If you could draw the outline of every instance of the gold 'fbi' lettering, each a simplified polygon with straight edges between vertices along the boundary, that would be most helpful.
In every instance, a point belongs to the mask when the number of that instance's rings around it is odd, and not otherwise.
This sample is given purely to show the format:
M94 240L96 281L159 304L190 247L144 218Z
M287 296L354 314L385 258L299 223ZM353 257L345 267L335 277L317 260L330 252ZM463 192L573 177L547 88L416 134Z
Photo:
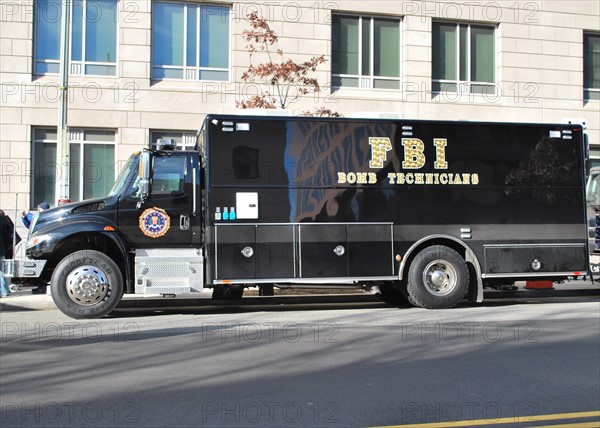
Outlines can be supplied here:
M434 169L448 169L448 164L445 159L445 148L447 145L447 139L434 138L434 144L436 148L436 160L434 164Z
M402 144L404 147L404 160L402 163L402 169L417 169L422 168L425 164L424 147L424 143L420 139L408 138L402 138Z
M387 151L392 150L392 146L391 141L389 137L369 137L369 144L371 147L371 160L369 163L369 168L383 168L384 164L387 159Z

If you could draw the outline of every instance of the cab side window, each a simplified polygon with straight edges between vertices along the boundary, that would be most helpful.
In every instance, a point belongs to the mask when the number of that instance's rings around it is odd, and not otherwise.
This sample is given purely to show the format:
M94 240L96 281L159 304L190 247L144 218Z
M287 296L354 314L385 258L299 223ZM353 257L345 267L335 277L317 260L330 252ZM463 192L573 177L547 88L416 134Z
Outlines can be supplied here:
M186 157L153 157L154 166L153 170L152 191L152 195L175 195L184 193L186 166Z

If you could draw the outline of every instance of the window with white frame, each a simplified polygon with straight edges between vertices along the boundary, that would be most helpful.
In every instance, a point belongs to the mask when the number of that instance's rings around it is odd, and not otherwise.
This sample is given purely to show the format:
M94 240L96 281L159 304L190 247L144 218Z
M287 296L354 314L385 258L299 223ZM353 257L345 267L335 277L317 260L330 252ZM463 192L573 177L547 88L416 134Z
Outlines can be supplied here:
M230 10L228 6L182 2L181 3L156 1L153 5L152 18L152 78L157 80L164 79L175 79L225 81L229 81L229 62L230 50L229 46L230 16Z
M104 196L108 194L115 180L115 142L116 134L114 130L69 129L69 152L70 160L69 185L71 201L79 201L85 199ZM56 128L34 128L33 131L32 206L36 206L43 201L52 203L55 199L56 173L61 173L56 161L57 133Z
M172 140L175 145L175 150L192 150L195 148L197 139L197 133L194 131L177 131L167 130L163 131L159 130L150 130L150 148L155 149L157 148L157 142L160 140Z
M118 0L70 0L68 4L70 8L70 41L69 70L71 75L89 75L116 76L117 52L117 40ZM34 74L46 74L59 73L61 20L62 0L35 0L34 5Z
M378 17L362 16L332 15L332 87L346 87L388 89L400 89L400 19Z
M584 66L584 99L589 100L600 100L600 34L584 34L583 52Z
M491 95L495 93L495 28L490 26L456 23L434 22L432 26L432 92L455 92Z

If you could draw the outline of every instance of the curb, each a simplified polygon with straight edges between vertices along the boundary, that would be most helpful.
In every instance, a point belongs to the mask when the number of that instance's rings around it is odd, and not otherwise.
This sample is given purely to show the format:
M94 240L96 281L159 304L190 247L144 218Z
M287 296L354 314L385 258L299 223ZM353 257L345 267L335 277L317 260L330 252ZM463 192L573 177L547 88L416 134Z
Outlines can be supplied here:
M375 295L364 293L350 294L295 295L273 296L268 297L260 296L247 296L242 299L226 300L213 300L210 296L189 298L184 296L169 298L158 296L149 296L143 297L131 294L125 296L115 309L142 309L189 308L207 306L245 306L304 305L308 304L379 303L384 305ZM508 299L560 297L579 297L600 296L600 287L595 285L583 288L582 287L566 289L564 285L557 285L556 289L530 290L521 289L514 291L486 290L484 294L484 300ZM50 295L19 295L0 299L0 311L39 310L51 310L57 309Z

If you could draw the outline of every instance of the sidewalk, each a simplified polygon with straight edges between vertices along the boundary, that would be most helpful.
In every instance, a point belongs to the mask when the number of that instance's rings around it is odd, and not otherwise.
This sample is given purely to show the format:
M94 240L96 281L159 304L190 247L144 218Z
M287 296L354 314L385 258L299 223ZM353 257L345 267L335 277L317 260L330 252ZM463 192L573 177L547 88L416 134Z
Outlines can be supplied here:
M379 302L375 295L356 290L352 293L338 294L319 294L319 290L308 290L302 295L277 295L272 297L248 296L243 298L243 302L239 300L211 300L212 290L207 288L204 292L173 297L164 297L160 295L144 295L126 294L117 308L154 308L208 306L247 305L340 303L360 303ZM553 290L527 290L523 288L524 283L516 283L520 288L516 291L502 291L486 289L484 300L491 299L522 298L600 296L600 283L587 281L573 281L555 284ZM31 294L30 289L24 289L0 299L0 310L51 310L56 308L51 296L47 295Z

